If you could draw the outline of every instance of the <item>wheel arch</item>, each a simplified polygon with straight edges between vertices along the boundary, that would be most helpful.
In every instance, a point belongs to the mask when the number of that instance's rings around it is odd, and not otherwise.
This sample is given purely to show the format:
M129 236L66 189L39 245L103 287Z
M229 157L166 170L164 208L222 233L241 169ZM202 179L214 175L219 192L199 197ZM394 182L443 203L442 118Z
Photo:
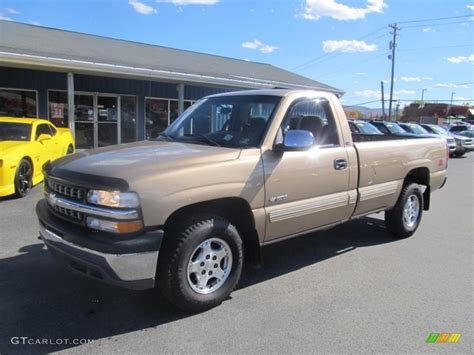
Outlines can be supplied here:
M430 170L426 167L419 167L409 171L404 180L404 185L410 183L414 183L425 186L425 190L423 193L423 210L429 210L430 206L431 189L430 188Z
M244 247L244 260L253 264L260 264L261 260L259 236L256 228L255 219L251 208L247 201L239 197L229 197L210 200L184 206L173 212L167 219L164 226L166 239L167 231L171 230L173 226L179 225L179 221L194 214L210 213L224 218L234 225L237 229L242 239Z

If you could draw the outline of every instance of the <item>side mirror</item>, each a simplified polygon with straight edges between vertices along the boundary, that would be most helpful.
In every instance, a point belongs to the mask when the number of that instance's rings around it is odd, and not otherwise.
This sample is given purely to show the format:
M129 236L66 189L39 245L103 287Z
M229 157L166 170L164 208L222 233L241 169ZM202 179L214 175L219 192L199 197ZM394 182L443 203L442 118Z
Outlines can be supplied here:
M41 142L45 141L53 139L51 138L53 137L49 134L40 134L40 135L37 140L37 141Z
M289 130L285 135L283 143L276 146L277 150L282 151L302 151L307 150L311 148L315 142L314 137L312 133L306 130Z

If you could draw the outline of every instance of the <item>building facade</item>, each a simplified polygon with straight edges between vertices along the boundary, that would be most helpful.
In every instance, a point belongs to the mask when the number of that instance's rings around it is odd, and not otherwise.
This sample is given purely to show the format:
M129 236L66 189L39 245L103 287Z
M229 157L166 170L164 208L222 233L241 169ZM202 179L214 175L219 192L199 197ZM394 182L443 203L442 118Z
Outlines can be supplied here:
M0 20L0 116L29 117L46 118L59 127L69 127L74 134L77 148L82 149L99 147L154 138L175 120L177 116L196 101L207 95L235 90L278 87L313 89L333 92L338 95L343 94L340 90L270 65L120 40Z

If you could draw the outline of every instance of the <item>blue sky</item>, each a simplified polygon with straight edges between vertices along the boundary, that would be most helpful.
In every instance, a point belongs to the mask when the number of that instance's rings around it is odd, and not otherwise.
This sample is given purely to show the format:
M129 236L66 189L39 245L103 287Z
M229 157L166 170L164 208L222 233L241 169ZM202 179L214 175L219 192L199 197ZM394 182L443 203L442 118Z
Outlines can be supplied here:
M389 89L390 63L387 57L391 35L387 24L404 21L467 15L471 17L421 22L401 23L398 41L394 87L395 97L404 100L420 99L424 87L426 100L449 100L453 91L455 100L467 101L474 98L473 84L474 44L474 2L467 0L228 0L6 0L0 0L0 17L22 22L208 53L273 64L345 90L344 104L359 104L379 99L380 80L386 80L386 93ZM379 107L380 103L375 102L365 106Z

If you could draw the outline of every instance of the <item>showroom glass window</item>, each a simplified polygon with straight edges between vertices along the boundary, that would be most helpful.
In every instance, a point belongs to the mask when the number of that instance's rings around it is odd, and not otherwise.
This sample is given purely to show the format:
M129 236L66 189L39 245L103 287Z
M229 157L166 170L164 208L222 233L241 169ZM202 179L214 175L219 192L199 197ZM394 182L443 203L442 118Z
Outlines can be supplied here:
M68 103L67 92L63 91L54 91L50 90L52 91L48 91L48 99L49 119L55 126L60 127L68 127Z
M137 102L135 96L121 96L120 106L121 124L121 143L126 143L133 142L137 140Z
M24 117L35 118L37 117L37 95L36 91L20 90L4 89L0 89L0 116Z
M145 110L146 132L146 139L151 139L157 137L159 133L163 132L169 124L169 100L159 99L146 98L145 103Z

